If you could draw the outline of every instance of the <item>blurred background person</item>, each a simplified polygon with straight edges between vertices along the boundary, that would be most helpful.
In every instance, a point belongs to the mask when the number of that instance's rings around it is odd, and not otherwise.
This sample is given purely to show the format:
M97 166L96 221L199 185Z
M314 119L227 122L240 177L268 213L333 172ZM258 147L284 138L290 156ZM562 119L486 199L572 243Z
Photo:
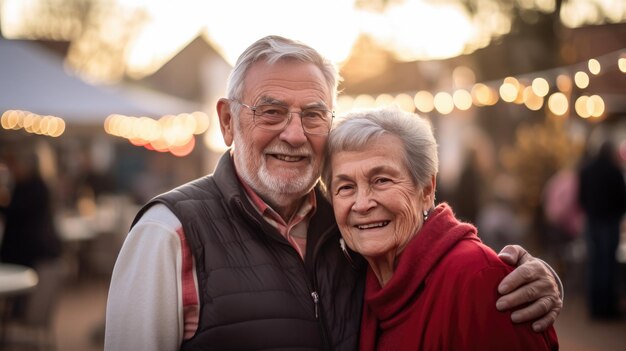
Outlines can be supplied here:
M582 166L579 179L579 198L581 206L586 216L585 234L587 243L588 263L588 306L590 315L595 318L614 318L619 317L618 291L618 263L616 257L616 252L619 244L620 228L620 223L626 209L626 187L623 173L620 167L615 147L611 141L605 141L595 156Z
M9 183L10 195L0 207L3 216L4 228L0 249L0 258L1 262L29 266L37 272L39 280L37 286L25 294L14 296L8 302L8 321L20 323L24 326L42 329L48 345L52 343L51 320L63 282L64 266L61 259L62 243L55 226L51 192L39 170L39 160L36 153L26 146L20 145L3 152L0 162L5 164L10 176Z
M61 254L61 241L55 228L51 194L50 190L39 172L38 157L33 151L19 151L15 149L5 151L1 161L5 163L11 177L10 194L7 203L0 204L0 210L3 216L4 230L0 252L0 258L2 262L18 264L35 268L39 263L59 258Z
M542 208L546 231L542 242L547 252L546 259L554 264L560 276L567 280L568 252L572 244L582 235L585 216L579 202L579 184L578 169L573 165L568 165L558 171L549 178L543 189L542 196Z
M484 180L481 169L478 151L474 149L469 149L464 167L461 172L457 189L450 202L455 210L455 215L461 220L472 223L476 223L479 212L482 206L482 199L484 188Z

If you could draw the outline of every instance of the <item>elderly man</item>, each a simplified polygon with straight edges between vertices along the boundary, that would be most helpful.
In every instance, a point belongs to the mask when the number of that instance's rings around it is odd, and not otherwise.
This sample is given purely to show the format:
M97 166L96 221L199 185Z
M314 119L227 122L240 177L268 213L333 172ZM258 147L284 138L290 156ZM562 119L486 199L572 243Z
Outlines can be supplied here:
M340 235L333 217L332 209L317 187L326 139L331 126L339 76L335 67L312 48L285 38L270 36L254 42L239 58L228 81L227 98L219 100L217 107L224 141L232 148L222 156L213 174L193 181L155 198L140 211L118 257L112 278L107 309L105 350L199 350L248 349L353 350L357 348L363 293L365 265L362 259L347 261L339 246ZM534 320L538 329L543 329L554 322L562 304L555 277L543 263L516 246L507 254L512 262L523 256L525 262L501 282L500 310L534 302L512 316L515 321Z

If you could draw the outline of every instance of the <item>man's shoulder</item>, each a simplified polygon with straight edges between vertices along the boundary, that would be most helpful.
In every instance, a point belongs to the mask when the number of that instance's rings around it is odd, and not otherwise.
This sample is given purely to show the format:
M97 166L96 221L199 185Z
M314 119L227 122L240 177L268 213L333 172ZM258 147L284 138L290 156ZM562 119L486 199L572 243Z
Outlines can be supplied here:
M181 222L177 217L166 205L159 203L155 203L146 210L137 221L136 226L152 224L162 225L175 231L176 230L181 227Z
M157 199L185 200L200 197L206 197L207 193L215 192L218 188L217 184L216 184L212 175L208 175L193 180L179 186L169 191L158 196Z

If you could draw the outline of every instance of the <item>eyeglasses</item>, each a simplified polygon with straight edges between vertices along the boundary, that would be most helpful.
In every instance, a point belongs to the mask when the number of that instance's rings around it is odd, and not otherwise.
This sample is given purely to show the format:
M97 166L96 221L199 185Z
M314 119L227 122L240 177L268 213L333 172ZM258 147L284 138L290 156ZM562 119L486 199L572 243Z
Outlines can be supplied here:
M278 131L282 131L289 124L294 113L300 115L304 132L311 135L324 135L328 134L331 128L335 112L320 108L308 108L298 112L294 111L289 111L289 107L273 104L266 104L255 106L248 105L236 100L231 100L249 109L253 112L253 117L255 126L265 130Z

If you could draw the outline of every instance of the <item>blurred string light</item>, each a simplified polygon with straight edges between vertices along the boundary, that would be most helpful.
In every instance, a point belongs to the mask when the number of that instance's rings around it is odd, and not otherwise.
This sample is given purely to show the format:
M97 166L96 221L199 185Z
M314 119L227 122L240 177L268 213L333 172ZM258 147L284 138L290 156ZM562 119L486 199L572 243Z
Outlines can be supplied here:
M466 111L473 107L492 106L501 101L522 105L533 111L539 111L544 107L555 116L565 116L571 111L570 107L574 86L581 90L581 94L573 104L573 111L582 119L599 120L604 116L606 111L605 100L599 95L585 94L585 90L593 84L593 77L603 74L626 74L626 50L621 50L573 65L521 75L517 77L509 76L500 81L480 82L461 87L456 73L463 71L472 83L474 74L468 67L455 68L453 79L457 88L453 92L421 90L413 93L404 92L394 96L388 93L375 96L364 94L356 96L341 95L338 100L337 112L341 114L349 110L379 106L383 104L395 104L407 111L428 114L434 111L441 115L448 115L455 110ZM612 71L612 67L617 67L617 71Z
M577 87L581 89L584 89L588 87L589 83L589 77L586 73L582 71L579 71L575 73L574 77L574 81Z
M196 145L195 136L207 132L209 125L209 118L206 113L197 111L192 113L183 113L176 115L167 115L163 116L157 120L146 117L139 117L127 116L116 114L109 115L105 120L104 125L104 129L107 134L127 139L133 145L145 147L146 149L161 152L169 152L176 156L182 157L187 155L192 152Z
M46 115L45 116L36 114L28 111L18 110L7 110L2 115L0 119L0 123L3 129L10 130L20 130L22 129L28 133L53 137L59 137L65 132L65 122L62 118Z

